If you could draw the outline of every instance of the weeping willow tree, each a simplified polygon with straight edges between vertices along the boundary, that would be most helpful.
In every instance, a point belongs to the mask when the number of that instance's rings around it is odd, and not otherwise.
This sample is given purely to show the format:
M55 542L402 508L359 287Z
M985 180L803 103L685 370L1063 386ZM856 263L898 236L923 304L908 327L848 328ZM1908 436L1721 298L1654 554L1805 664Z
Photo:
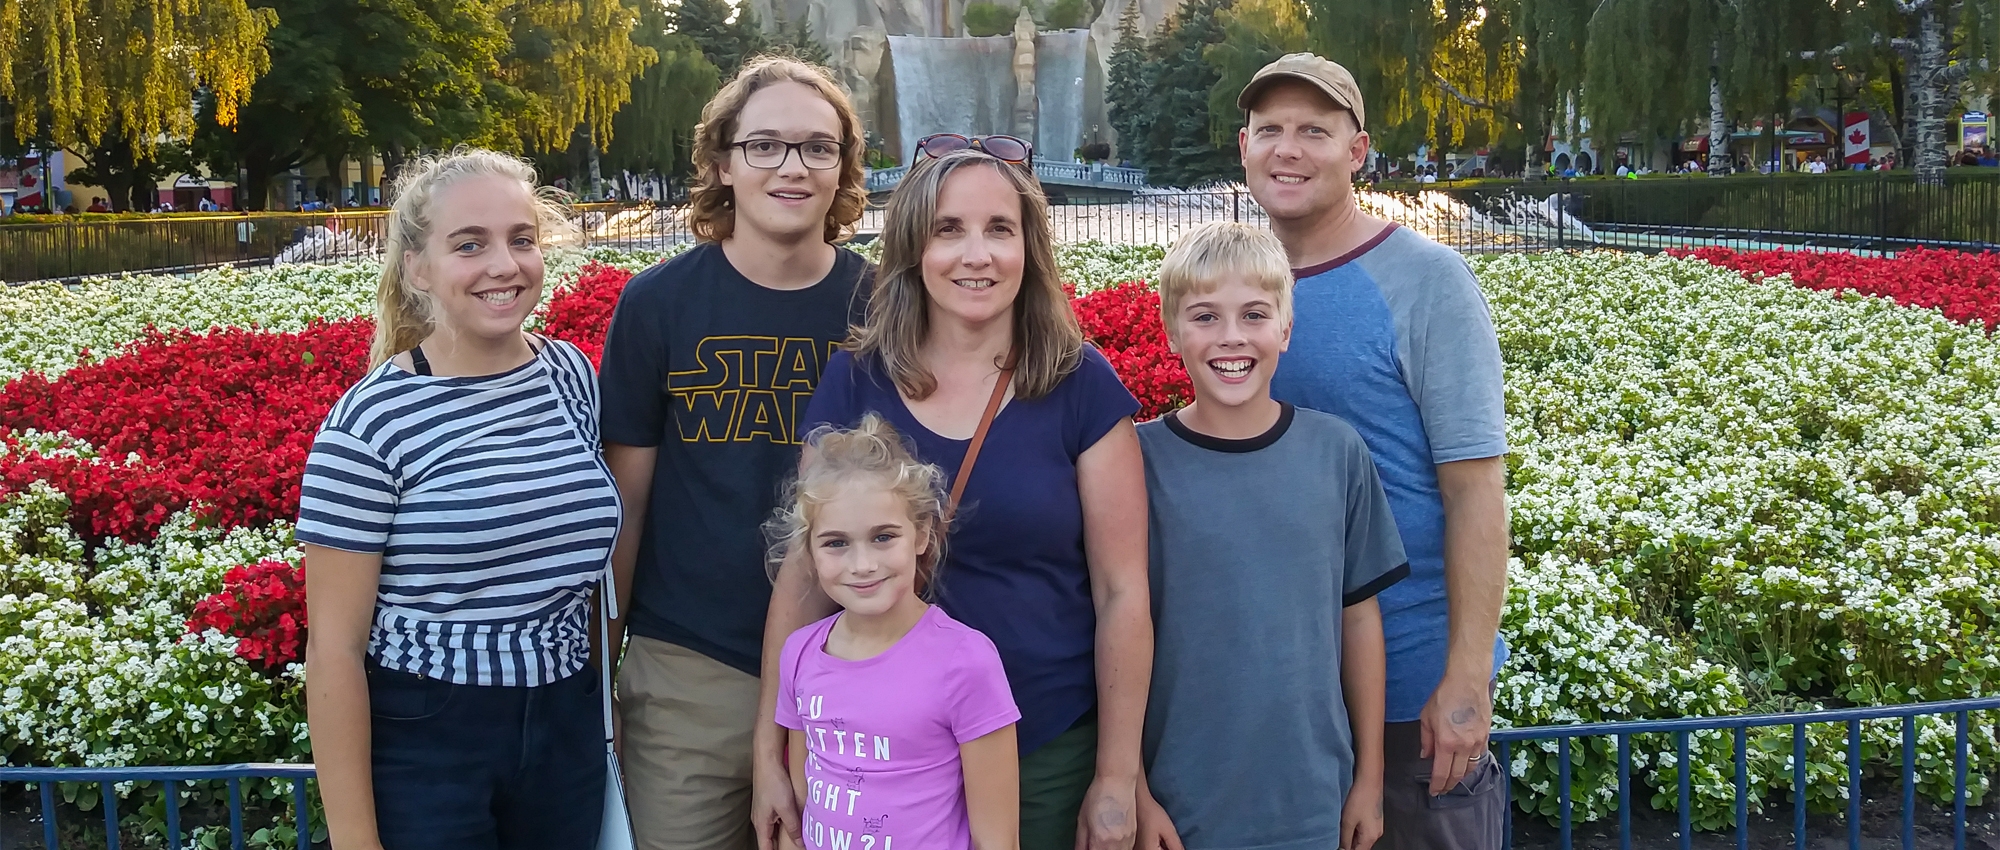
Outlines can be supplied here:
M1204 60L1219 73L1220 80L1209 94L1210 131L1217 145L1230 145L1243 122L1236 102L1239 94L1260 68L1283 55L1308 49L1307 12L1296 0L1239 0L1219 15L1225 33L1223 42L1207 46L1203 52Z
M640 11L619 0L522 0L511 21L515 49L501 68L500 78L521 90L525 102L514 122L527 148L547 152L569 149L575 140L584 145L591 195L601 186L599 150L615 136L614 117L632 97L632 83L660 58L654 49L632 38Z
M720 71L704 57L699 44L685 35L666 31L666 21L650 22L643 18L636 37L656 51L659 60L633 85L633 98L614 117L616 133L605 151L612 167L625 171L673 176L690 172L693 134L705 102L720 88Z
M1525 118L1516 107L1524 49L1514 20L1516 0L1304 0L1304 19L1309 48L1342 63L1354 74L1368 106L1372 134L1381 148L1408 150L1425 141L1445 148L1471 141L1493 141L1521 130Z
M271 64L263 39L277 21L270 9L253 9L242 0L178 0L170 3L139 0L0 0L0 98L13 104L13 130L18 142L40 137L57 145L95 143L114 132L140 151L150 152L161 135L187 139L195 130L195 101L198 90L213 98L215 119L232 126L255 81Z
M1729 169L1728 136L1732 117L1767 117L1767 141L1775 145L1778 118L1789 110L1788 98L1795 79L1818 68L1811 55L1840 41L1838 18L1826 0L1518 0L1530 69L1563 106L1557 122L1571 136L1588 129L1592 136L1609 141L1628 131L1646 138L1675 137L1690 129L1705 129L1709 140L1708 171L1722 174Z

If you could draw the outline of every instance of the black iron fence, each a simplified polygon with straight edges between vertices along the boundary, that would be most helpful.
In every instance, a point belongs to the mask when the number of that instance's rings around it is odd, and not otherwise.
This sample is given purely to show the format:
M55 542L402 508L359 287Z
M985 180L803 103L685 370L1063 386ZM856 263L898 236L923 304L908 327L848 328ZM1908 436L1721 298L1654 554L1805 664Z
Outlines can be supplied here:
M174 274L228 266L265 266L277 263L333 262L378 257L385 237L386 209L307 213L182 214L144 217L73 217L0 224L0 282L15 283L43 280L74 281L88 277L135 273ZM581 204L573 207L574 245L658 249L691 239L682 207L637 203Z
M2000 251L2000 170L1954 169L1942 185L1919 184L1908 171L1710 178L1705 176L1397 184L1359 193L1362 208L1466 252L1598 248L1647 251L1708 246L1890 252L1919 245ZM384 210L331 213L192 214L142 218L84 217L0 224L0 282L66 280L125 273L179 273L215 267L334 261L378 256L383 242ZM1198 224L1221 219L1266 224L1267 217L1247 191L1239 187L1187 192L1143 191L1128 198L1069 199L1052 207L1052 223L1058 240L1166 244ZM614 204L576 206L572 244L660 250L692 240L682 205ZM883 209L872 208L857 225L863 242L881 232Z
M1891 251L1921 245L1977 250L2000 250L2000 169L1953 169L1942 184L1921 184L1911 172L1838 172L1826 174L1745 175L1716 178L1700 175L1651 176L1634 179L1601 178L1425 184L1384 184L1384 191L1404 193L1417 189L1455 199L1475 209L1494 211L1504 223L1524 206L1535 206L1575 221L1608 246L1648 249L1739 243Z

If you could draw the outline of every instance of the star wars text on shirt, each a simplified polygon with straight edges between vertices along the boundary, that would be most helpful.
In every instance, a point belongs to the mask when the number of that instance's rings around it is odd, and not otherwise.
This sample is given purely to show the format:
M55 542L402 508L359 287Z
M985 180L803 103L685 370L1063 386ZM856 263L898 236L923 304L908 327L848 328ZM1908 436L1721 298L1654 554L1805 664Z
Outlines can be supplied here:
M705 337L697 344L698 369L669 372L668 386L673 402L673 414L683 442L746 442L761 439L774 443L795 444L803 442L798 428L827 358L837 349L837 343L827 343L823 352L817 339L742 335Z

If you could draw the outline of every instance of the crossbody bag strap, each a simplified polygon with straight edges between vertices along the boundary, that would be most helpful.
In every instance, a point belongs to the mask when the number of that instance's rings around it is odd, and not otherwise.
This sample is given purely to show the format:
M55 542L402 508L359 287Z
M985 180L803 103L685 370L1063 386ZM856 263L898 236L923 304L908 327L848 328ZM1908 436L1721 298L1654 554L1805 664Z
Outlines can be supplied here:
M611 645L610 610L616 603L612 581L607 579L599 582L600 599L598 604L600 637L598 650L601 678L600 682L604 735L607 750L615 752L615 729L613 711L612 689L614 685L612 678L611 656L615 650Z
M992 423L1000 408L1014 371L1011 351L1006 366L1001 370L983 413L953 483L944 511L944 519L948 526L954 515L975 463Z

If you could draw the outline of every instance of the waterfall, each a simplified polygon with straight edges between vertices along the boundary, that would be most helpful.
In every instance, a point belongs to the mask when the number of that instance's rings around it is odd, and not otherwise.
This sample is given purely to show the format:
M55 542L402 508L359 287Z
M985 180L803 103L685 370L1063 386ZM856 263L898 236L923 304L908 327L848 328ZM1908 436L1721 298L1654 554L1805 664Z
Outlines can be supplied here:
M1037 137L1034 141L1038 160L1073 162L1075 150L1083 144L1084 82L1089 30L1076 29L1041 33L1036 38L1036 65Z
M1013 38L1009 36L974 38L934 38L891 35L888 39L895 91L894 100L899 135L898 144L905 164L914 162L917 141L934 133L956 133L969 136L1010 132L1016 90L1012 72ZM1062 158L1069 158L1070 149L1065 147Z

